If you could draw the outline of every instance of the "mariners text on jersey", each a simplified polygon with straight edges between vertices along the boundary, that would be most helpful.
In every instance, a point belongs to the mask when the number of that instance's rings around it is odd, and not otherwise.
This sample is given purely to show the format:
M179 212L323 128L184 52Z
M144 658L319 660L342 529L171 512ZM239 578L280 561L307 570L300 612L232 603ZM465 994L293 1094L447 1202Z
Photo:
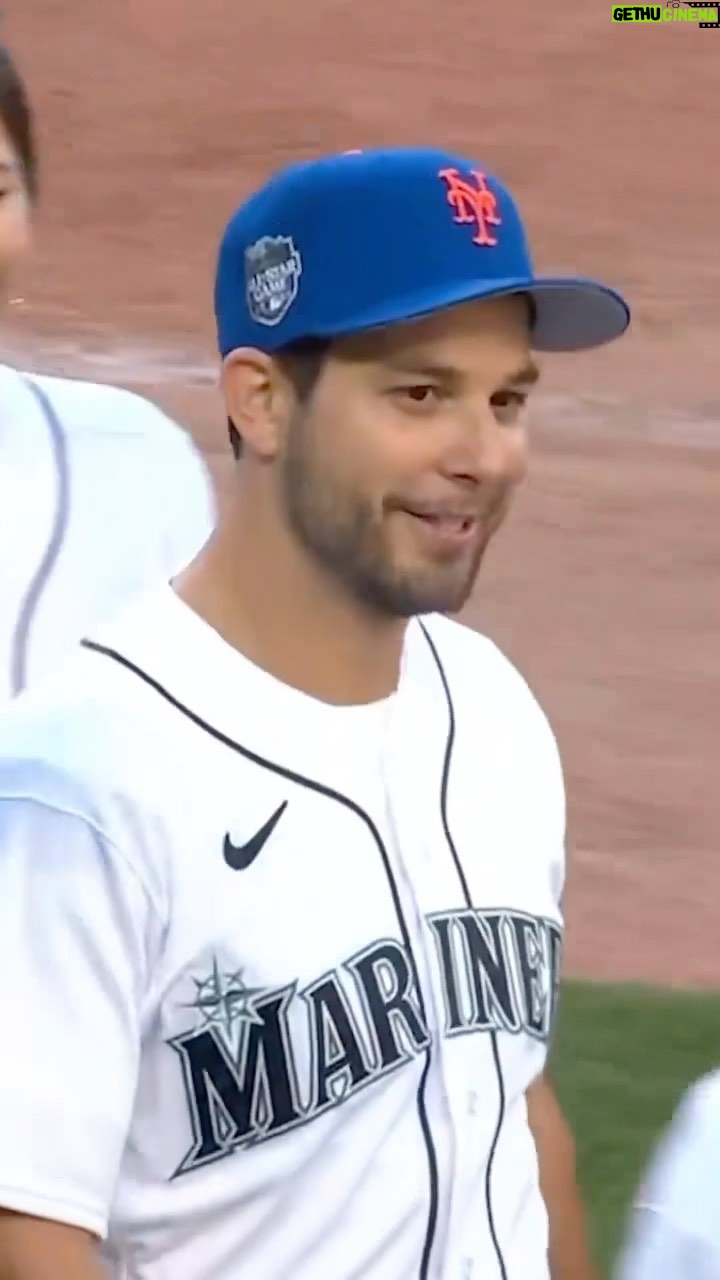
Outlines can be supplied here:
M333 707L286 687L245 660L165 588L148 596L89 642L60 679L13 706L0 733L0 890L10 924L0 936L0 965L15 976L4 1000L4 1026L19 1050L0 1059L0 1204L96 1231L117 1280L239 1280L318 1280L548 1280L546 1220L524 1092L543 1069L553 1023L561 954L565 797L556 746L544 716L519 674L487 639L436 616L409 624L399 688L393 698L366 707Z
M201 978L192 977L196 995L185 1006L199 1013L199 1027L176 1037L170 1042L180 1055L193 1133L193 1144L176 1171L181 1173L292 1129L354 1095L428 1048L434 1034L420 1010L407 954L398 941L380 939L301 991L293 984L275 991L247 988L241 972L226 972L214 958L211 971ZM443 1035L496 1031L521 1032L548 1042L559 975L561 931L555 922L512 913L465 910L428 917L442 979ZM297 998L304 1003L306 1015L302 1049L296 1054L290 1029L289 1004ZM359 996L360 1017L355 1014L348 984Z

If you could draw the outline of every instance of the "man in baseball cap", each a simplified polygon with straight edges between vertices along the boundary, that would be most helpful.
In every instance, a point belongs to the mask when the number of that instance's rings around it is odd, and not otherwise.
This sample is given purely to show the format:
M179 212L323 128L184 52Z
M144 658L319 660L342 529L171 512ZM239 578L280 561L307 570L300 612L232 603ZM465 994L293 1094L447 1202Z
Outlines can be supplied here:
M220 245L215 291L216 318L233 450L250 464L238 471L238 512L247 537L273 523L279 510L298 546L376 616L401 617L460 610L471 591L486 547L504 519L527 462L527 399L540 374L531 352L574 352L604 345L625 333L631 317L627 303L611 286L586 278L536 275L519 207L504 184L471 159L431 149L409 148L346 152L288 166L248 199L231 218ZM584 1280L593 1274L573 1169L573 1140L550 1088L540 1073L526 1094L550 1216L551 1280ZM371 667L376 652L371 631L353 652ZM309 628L303 649L323 652L323 625ZM291 667L306 669L297 652Z
M278 470L282 518L314 560L374 612L397 617L460 609L471 592L485 548L503 520L526 465L526 403L540 372L530 352L576 352L604 345L623 335L631 322L628 304L614 288L586 277L536 275L519 207L503 182L470 159L436 150L408 148L346 152L288 166L248 199L230 219L220 246L214 303L235 458L246 449L257 481L237 475L248 538L268 521L267 489ZM550 1219L551 1280L584 1280L593 1275L574 1170L573 1141L551 1089L540 1072L526 1094ZM355 650L372 667L372 644ZM317 635L312 627L303 646L310 651Z
M0 1275L85 1280L132 1275L139 1280L279 1280L592 1280L576 1174L572 1138L545 1075L561 971L566 801L559 752L545 715L517 670L488 639L451 619L471 594L483 554L527 469L527 399L540 374L532 350L575 350L609 341L627 328L628 307L611 289L586 281L536 278L514 200L482 166L432 150L396 150L334 156L284 169L234 214L221 243L215 293L223 388L237 467L219 529L190 568L89 638L63 679L13 707L0 733L0 972L13 974L3 1002L3 1034L14 1049L0 1058Z

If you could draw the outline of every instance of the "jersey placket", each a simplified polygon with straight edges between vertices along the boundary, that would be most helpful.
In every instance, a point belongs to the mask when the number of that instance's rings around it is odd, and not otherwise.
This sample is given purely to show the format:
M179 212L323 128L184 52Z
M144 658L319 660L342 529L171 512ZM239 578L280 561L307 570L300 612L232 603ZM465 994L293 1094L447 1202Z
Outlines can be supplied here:
M443 965L429 919L434 912L468 908L463 888L442 819L441 788L446 726L438 722L433 701L414 710L427 712L428 722L420 727L415 719L405 724L399 699L388 726L383 774L392 856L416 953L428 1014L433 1020L434 1079L441 1094L438 1111L444 1148L439 1154L439 1207L432 1274L444 1280L477 1280L481 1272L491 1280L502 1280L502 1272L492 1240L484 1186L484 1168L489 1155L496 1122L494 1099L498 1096L498 1083L488 1036L480 1034L446 1036L447 1014ZM486 1218L485 1230L473 1231L473 1241L467 1241L468 1224ZM472 1186L478 1186L477 1203L468 1217L468 1204L473 1198ZM482 1258L478 1257L479 1242L486 1235Z
M456 1259L452 1230L457 1183L463 1172L461 1128L464 1124L472 1093L453 1067L447 1051L442 975L434 940L424 913L457 897L458 888L449 857L442 857L434 843L434 827L440 832L439 815L433 812L432 797L439 794L439 775L422 778L423 757L415 742L400 741L400 717L394 714L388 727L383 772L388 829L391 835L390 850L415 953L432 1037L433 1063L429 1079L428 1103L435 1120L432 1129L438 1163L438 1216L430 1272L434 1280L470 1280L474 1260L467 1258ZM472 1092L474 1108L478 1097Z

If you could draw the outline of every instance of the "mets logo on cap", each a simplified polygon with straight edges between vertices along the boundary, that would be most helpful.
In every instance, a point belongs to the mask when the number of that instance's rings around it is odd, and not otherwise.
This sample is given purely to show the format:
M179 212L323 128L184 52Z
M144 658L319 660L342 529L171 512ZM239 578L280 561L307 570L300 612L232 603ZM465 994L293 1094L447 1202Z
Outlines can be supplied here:
M446 168L439 171L438 176L446 185L447 202L454 211L454 222L474 227L473 243L480 246L493 247L498 244L497 237L492 234L491 228L499 227L502 222L499 212L497 197L490 188L485 174L477 170L473 170L464 175L457 168Z
M302 267L301 258L292 238L288 236L264 236L245 250L246 299L250 315L256 323L267 326L275 326L283 320L297 296Z

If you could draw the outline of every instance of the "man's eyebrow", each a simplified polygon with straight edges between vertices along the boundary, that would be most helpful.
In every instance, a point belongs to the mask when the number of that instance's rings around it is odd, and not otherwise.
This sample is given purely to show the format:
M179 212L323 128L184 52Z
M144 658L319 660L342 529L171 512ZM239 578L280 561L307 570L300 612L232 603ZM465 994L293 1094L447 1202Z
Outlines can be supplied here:
M540 371L537 365L531 361L505 379L505 385L510 386L523 386L530 387L536 384L540 378Z
M428 379L448 382L459 379L463 372L451 365L429 359L419 353L416 357L411 354L405 355L388 356L383 363L392 371L403 374L428 378ZM502 381L503 386L521 386L530 387L536 384L540 377L540 370L534 362L529 362L508 375Z
M386 357L383 362L388 369L397 373L427 378L428 380L447 381L457 380L461 375L460 371L452 365L432 360L419 353L416 357L412 354L391 356Z

